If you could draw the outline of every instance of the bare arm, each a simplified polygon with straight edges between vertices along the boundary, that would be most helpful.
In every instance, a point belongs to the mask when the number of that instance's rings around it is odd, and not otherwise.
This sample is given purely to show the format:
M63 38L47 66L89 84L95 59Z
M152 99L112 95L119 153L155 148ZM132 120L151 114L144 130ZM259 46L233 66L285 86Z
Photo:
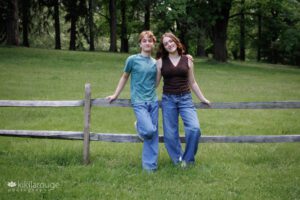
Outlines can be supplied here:
M189 54L186 54L186 56L190 61L194 61L193 56Z
M161 74L162 60L160 59L158 59L156 63L157 69L156 85L156 87L158 87L160 83L161 78Z
M189 62L189 69L190 67L189 74L189 84L192 90L200 101L206 104L210 105L210 101L206 99L196 81L194 75L194 70L193 63L190 59L188 62Z
M117 99L120 94L122 91L124 87L125 86L130 74L125 72L124 72L121 77L118 84L116 89L113 95L107 96L106 99L109 100L110 103L116 99Z

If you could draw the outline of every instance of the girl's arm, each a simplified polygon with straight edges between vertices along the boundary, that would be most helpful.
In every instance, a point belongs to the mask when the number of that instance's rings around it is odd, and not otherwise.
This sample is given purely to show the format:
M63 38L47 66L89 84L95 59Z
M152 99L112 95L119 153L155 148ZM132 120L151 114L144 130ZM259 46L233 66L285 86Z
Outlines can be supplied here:
M210 101L206 99L197 83L194 76L194 71L193 62L190 60L188 60L189 64L189 72L188 76L189 80L189 84L192 90L200 101L206 104L210 105Z
M158 87L160 83L161 77L161 72L162 64L162 60L160 59L159 58L156 62L157 70L156 85L156 87Z
M120 94L122 91L124 87L125 86L130 74L125 72L124 72L121 77L118 84L116 89L113 95L107 96L106 99L109 100L110 103L116 99L117 99Z

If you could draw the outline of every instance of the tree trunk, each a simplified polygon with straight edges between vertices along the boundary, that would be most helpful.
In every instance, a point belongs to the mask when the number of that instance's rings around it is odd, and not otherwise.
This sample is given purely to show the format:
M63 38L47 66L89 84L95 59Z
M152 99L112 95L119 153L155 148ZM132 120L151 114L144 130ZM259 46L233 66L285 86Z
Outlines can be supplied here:
M60 31L60 27L59 12L59 4L60 4L58 0L55 0L54 7L54 18L55 24L54 22L55 32L55 49L61 49Z
M240 23L240 59L241 61L245 61L245 21L244 6L245 0L241 0L241 4L242 10L241 8Z
M94 8L93 10L94 5L93 4L93 0L89 0L89 25L90 41L89 39L90 45L90 51L94 51L95 50L94 43L94 25L93 15L94 11L93 13Z
M22 3L22 19L23 35L23 46L28 47L29 47L28 32L29 21L30 13L30 0L23 0Z
M216 16L221 16L216 21L213 27L213 58L218 61L221 62L226 62L227 60L227 49L226 45L227 35L227 30L229 18L229 15L231 7L231 0L226 0L223 4L221 9L216 11Z
M70 43L69 50L76 50L76 24L78 17L76 11L77 10L76 7L76 1L72 1L71 9L70 13L71 21L70 38Z
M113 52L117 52L116 37L117 28L116 9L116 4L115 0L110 0L109 3L109 7L110 19L109 24L110 22L110 46L109 51Z
M120 51L123 52L128 52L129 50L128 42L127 31L127 26L126 11L127 7L126 2L126 0L121 0L121 17L122 21L121 26L121 47Z
M203 47L203 44L199 43L197 45L197 50L196 55L199 57L206 57L204 45Z
M261 46L262 30L262 17L260 12L258 15L258 34L257 49L257 60L258 62L261 61Z
M151 4L150 0L146 0L145 4L145 8L144 23L144 30L150 30L150 8Z
M187 54L189 49L188 43L188 39L186 34L188 31L187 23L186 23L185 19L181 19L176 21L178 30L180 31L178 37L179 38L181 43L183 44L185 52L183 53Z
M200 57L206 57L205 50L205 31L201 31L197 40L197 50L196 55Z
M11 0L9 3L8 12L7 25L6 23L7 29L7 45L13 45L18 46L19 44L19 36L18 13L18 0Z
M70 38L70 43L69 50L76 50L76 21L77 21L75 17L72 17L71 19L71 23Z

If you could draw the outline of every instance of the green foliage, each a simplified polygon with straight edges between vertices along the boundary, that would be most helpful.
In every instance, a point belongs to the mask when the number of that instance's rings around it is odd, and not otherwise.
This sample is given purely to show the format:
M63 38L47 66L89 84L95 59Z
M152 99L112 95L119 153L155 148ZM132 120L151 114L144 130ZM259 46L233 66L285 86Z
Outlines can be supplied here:
M174 32L182 41L186 46L189 53L195 56L207 56L213 53L212 51L214 44L213 36L217 33L213 28L217 20L225 17L220 12L224 6L232 5L228 31L227 46L229 58L239 58L239 51L241 43L240 32L240 13L243 9L245 13L245 28L246 32L245 39L246 57L249 61L255 59L259 51L262 61L286 64L299 65L299 37L298 33L300 28L300 5L299 1L287 0L277 0L273 1L267 0L244 1L214 0L209 1L199 0L125 0L126 10L127 29L126 36L129 41L129 52L136 51L136 35L143 30L145 10L145 4L150 3L150 28L158 38L165 32L170 31ZM29 39L31 47L53 48L55 41L53 13L54 0L26 0L30 3L29 20ZM60 13L61 37L62 49L68 49L70 44L70 21L72 15L77 25L76 40L76 49L81 50L85 50L89 49L89 33L87 9L87 0L65 0L59 1ZM108 11L109 4L109 0L94 0L94 28L95 44L96 50L104 51L108 51L110 44L109 38L110 32L109 23L110 19ZM6 26L8 10L8 3L1 0L0 9L0 42L5 44L6 36ZM120 1L116 1L117 15L117 36L118 40L117 45L120 49L121 43L120 36L122 32L121 21L121 5ZM20 33L22 33L22 16L24 1L19 1ZM260 39L258 35L258 15L261 15L262 23L261 29L262 34ZM22 41L22 34L20 34L20 41ZM72 44L74 44L74 37L72 37ZM291 40L287 39L291 36Z
M299 65L299 60L297 60L299 52L299 38L298 34L299 30L299 24L300 14L299 16L300 4L296 1L284 1L280 0L274 1L245 1L244 8L245 12L246 32L245 40L246 38L247 58L250 59L254 59L257 53L257 49L260 45L262 60L274 63L278 63ZM231 20L229 26L229 35L228 45L230 52L235 52L239 50L240 28L239 12L242 9L240 3L236 2L232 8L231 13L234 16ZM258 34L258 15L261 15L262 23L261 29L262 31L262 36L259 41Z

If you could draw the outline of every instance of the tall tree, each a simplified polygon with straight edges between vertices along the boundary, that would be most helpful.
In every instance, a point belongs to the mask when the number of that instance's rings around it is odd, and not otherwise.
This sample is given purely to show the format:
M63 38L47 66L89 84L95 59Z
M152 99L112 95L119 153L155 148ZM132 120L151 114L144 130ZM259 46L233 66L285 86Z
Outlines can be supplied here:
M29 24L30 14L31 0L23 0L22 2L21 0L22 17L22 22L23 42L23 46L28 47L29 47L29 38L28 40Z
M5 42L6 41L7 33L7 28L6 24L8 12L7 10L8 8L8 2L6 1L0 1L0 44Z
M211 5L214 10L214 14L216 17L216 19L212 28L213 44L213 58L218 61L222 62L226 62L228 57L227 52L227 48L226 44L227 38L227 30L231 5L231 0L224 0L220 1L214 0Z
M150 30L150 17L151 13L150 15L151 11L151 0L145 0L144 3L145 12L144 17L144 28L142 29L146 30Z
M60 3L61 5L60 0L39 0L40 3L44 6L48 7L48 14L45 16L50 16L52 15L54 21L55 39L55 49L61 49L61 45L60 32L61 34L60 27L60 15L59 13ZM44 20L47 20L48 22L48 17Z
M69 4L70 5L69 8L70 8L69 10L71 26L70 29L70 39L69 50L76 50L76 34L77 32L76 27L76 23L78 19L78 16L76 10L77 12L77 8L76 1L71 0Z
M194 4L192 4L189 12L190 12L194 13L192 22L193 22L190 26L193 31L194 36L192 37L196 38L196 55L200 57L206 57L206 50L208 42L208 34L210 27L212 16L210 14L210 10L207 3L206 3L201 0L199 0L194 2Z
M19 21L18 8L18 0L10 0L8 3L8 7L7 12L8 12L6 24L7 37L6 35L7 40L6 41L7 45L11 45L18 46L19 44L19 26L18 19Z
M245 0L241 0L240 2L241 6L240 15L240 57L239 57L241 61L245 61Z
M63 0L63 3L66 9L67 13L66 17L65 15L66 21L71 21L70 34L70 42L69 49L72 50L76 50L76 44L77 26L76 24L80 16L85 16L87 12L86 5L86 1L84 0Z
M61 49L61 45L60 32L61 34L60 30L60 26L59 11L60 4L59 0L54 0L54 14L53 16L54 20L55 24L54 22L55 34L55 49Z
M127 11L127 7L126 0L121 0L120 5L121 3L121 46L120 51L123 52L128 52L129 50L128 38L127 34L127 19L126 15Z
M259 3L257 10L257 24L258 28L257 39L257 61L260 61L261 59L261 52L262 30L262 13L260 4Z
M110 27L110 46L109 51L113 52L117 52L117 19L116 4L115 0L110 0L109 3L109 11L110 17L109 21Z
M90 38L89 36L90 51L94 51L95 50L94 43L94 22L93 18L94 10L94 2L93 0L89 0L89 12L88 10L89 16L89 32Z
M185 4L181 4L178 8L182 7L182 11L178 13L179 18L176 21L179 34L178 36L181 41L183 44L185 49L185 53L189 53L189 34L188 36L189 30L189 24L188 19L189 19L187 15L188 11L191 7L187 2Z

